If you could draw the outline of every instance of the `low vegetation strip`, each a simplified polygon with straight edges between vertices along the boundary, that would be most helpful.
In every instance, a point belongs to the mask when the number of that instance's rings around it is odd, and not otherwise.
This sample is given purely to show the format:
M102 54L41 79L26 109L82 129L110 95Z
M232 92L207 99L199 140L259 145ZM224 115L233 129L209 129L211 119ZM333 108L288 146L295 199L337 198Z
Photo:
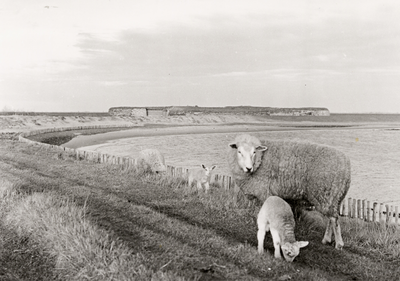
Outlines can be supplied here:
M15 193L8 191L9 200L2 200L2 227L10 230L19 228L17 237L25 237L41 254L38 260L48 258L48 277L71 280L73 276L85 280L86 276L96 280L112 280L114 266L130 264L134 270L119 268L118 280L176 280L180 278L187 280L257 280L261 279L302 280L397 280L400 275L400 232L397 227L369 223L374 227L367 228L359 221L342 219L341 223L345 247L342 252L319 242L323 232L322 217L305 215L296 226L296 237L303 240L308 239L310 243L292 264L277 261L270 255L258 256L256 246L256 227L245 209L235 209L232 195L229 191L212 186L211 194L198 194L186 189L185 181L181 178L159 177L122 169L118 166L77 160L56 148L44 149L39 145L3 140L0 146L0 171L13 181L17 179L19 183L14 187ZM75 246L82 241L88 243L83 248L92 254L76 254ZM269 253L273 248L271 239L267 236L266 247ZM101 250L109 254L100 259L94 254ZM71 263L70 268L58 266L60 261ZM68 233L57 242L55 238L61 235L58 231ZM57 209L61 210L59 219L54 219ZM115 249L123 251L121 257L115 255ZM91 233L92 237L81 238L86 233ZM7 273L16 275L16 270ZM71 212L76 219L69 218ZM124 258L127 262L121 262L119 258ZM107 272L108 279L102 279ZM60 259L56 255L62 251ZM71 254L67 248L74 249ZM69 227L67 221L73 221ZM52 214L45 214L46 210Z

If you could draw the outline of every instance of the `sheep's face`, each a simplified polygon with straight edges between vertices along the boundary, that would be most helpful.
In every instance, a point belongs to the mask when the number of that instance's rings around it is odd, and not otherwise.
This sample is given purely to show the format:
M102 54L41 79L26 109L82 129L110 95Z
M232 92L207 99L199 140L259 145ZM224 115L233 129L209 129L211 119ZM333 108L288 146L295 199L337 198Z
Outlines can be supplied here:
M239 145L235 144L230 144L231 148L236 149L237 151L237 162L240 168L246 173L252 173L254 170L254 166L257 155L257 152L262 152L268 149L267 148L267 147L261 145L257 146L251 145L247 143L244 143Z
M210 177L211 173L211 171L215 169L216 167L216 165L214 165L211 167L206 167L205 165L201 165L201 166L204 170L204 173L207 178Z
M297 241L293 243L290 243L288 242L280 246L284 257L287 262L292 262L297 255L298 257L299 251L300 253L300 248L307 246L309 242L305 241Z
M155 173L159 173L162 174L166 173L166 169L165 165L164 165L160 163L154 163L152 169Z

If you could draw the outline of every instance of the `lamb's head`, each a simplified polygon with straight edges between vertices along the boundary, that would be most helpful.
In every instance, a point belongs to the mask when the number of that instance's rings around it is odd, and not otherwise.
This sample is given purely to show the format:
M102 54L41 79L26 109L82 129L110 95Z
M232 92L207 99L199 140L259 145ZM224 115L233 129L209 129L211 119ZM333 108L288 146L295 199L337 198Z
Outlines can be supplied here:
M307 241L297 241L292 243L288 242L287 242L281 245L282 252L284 257L287 262L292 262L297 255L298 257L299 251L300 253L300 248L307 246L310 243Z
M246 173L251 173L255 171L260 163L261 162L262 154L268 147L261 145L261 143L256 137L248 135L241 135L236 138L234 142L230 144L231 148L236 150L237 156L236 154L237 163L242 170Z
M211 171L215 169L218 166L214 165L210 167L206 167L203 163L201 166L204 170L204 173L207 178L210 178L211 174Z

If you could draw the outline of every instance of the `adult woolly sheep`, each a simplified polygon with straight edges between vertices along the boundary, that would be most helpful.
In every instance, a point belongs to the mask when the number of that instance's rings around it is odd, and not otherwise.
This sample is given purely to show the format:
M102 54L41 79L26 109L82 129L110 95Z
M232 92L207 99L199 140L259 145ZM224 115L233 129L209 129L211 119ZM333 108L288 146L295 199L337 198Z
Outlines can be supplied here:
M323 245L332 241L332 231L335 238L335 247L340 250L344 245L338 220L340 205L349 190L351 177L349 158L341 152L331 147L304 142L297 142L282 140L273 141L265 140L261 141L253 136L240 134L230 146L231 148L228 155L228 159L233 179L238 188L250 199L256 199L255 203L264 202L269 196L273 195L293 201L306 201L313 205L317 211L329 218L328 224L322 241Z
M166 172L166 168L165 161L164 157L159 150L155 149L145 149L141 151L140 150L137 160L137 165L139 169L141 169L155 173L162 173Z
M209 186L211 175L211 171L215 169L216 165L209 167L204 166L202 163L201 168L193 169L189 170L188 179L188 185L189 189L191 187L193 182L196 181L197 183L197 188L199 191L201 190L203 185L205 186L205 192L207 193L209 190Z

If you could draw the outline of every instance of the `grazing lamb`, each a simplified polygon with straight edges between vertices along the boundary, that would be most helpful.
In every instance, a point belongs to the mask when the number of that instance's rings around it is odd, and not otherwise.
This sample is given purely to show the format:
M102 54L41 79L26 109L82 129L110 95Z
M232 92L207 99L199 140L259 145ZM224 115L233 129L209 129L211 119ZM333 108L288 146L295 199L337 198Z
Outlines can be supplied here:
M275 258L281 259L281 248L285 261L292 262L297 255L299 254L300 248L307 246L309 242L307 241L296 241L294 233L295 221L290 205L278 196L269 196L263 205L258 215L257 221L258 229L257 237L258 239L258 251L261 255L264 251L264 240L266 232L270 231L272 237L275 250L274 254Z
M270 195L275 195L287 200L306 202L314 206L316 210L330 218L322 242L326 244L331 242L333 231L337 249L341 249L344 245L341 235L340 226L338 220L340 205L347 193L350 186L350 162L347 156L341 152L331 147L304 142L279 141L265 141L261 142L256 137L248 135L240 135L230 145L231 149L228 155L229 163L233 179L240 191L250 199L256 199L255 202L264 202Z
M139 169L143 169L146 171L150 171L154 173L165 173L167 169L166 168L165 161L164 157L159 150L155 149L145 149L141 151L140 150L139 156L137 159L137 165Z
M211 167L207 167L203 164L202 163L201 168L193 169L189 171L188 180L188 185L189 189L191 187L193 182L196 181L197 183L197 189L200 190L202 189L202 185L206 186L205 187L206 194L209 190L209 186L211 175L211 171L215 169L217 166L215 165Z

